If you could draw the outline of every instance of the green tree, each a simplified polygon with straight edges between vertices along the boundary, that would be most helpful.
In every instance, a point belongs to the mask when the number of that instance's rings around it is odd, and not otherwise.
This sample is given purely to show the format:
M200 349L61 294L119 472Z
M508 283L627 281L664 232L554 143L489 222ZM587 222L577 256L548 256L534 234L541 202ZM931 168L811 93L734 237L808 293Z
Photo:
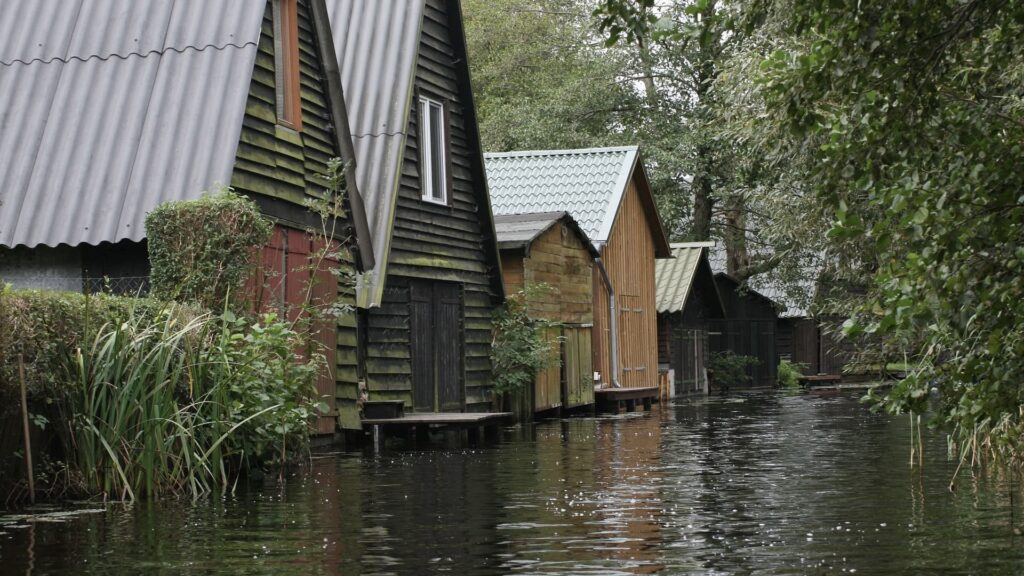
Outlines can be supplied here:
M484 150L551 149L623 144L623 115L634 108L633 89L623 77L626 64L620 55L603 47L590 28L590 9L586 0L467 0L464 5L467 40L473 77L474 98L478 113Z
M872 332L891 344L921 343L912 353L922 365L881 402L888 410L924 412L930 388L938 388L942 403L933 423L951 431L965 455L1020 461L1024 453L1024 389L1019 382L1024 370L1024 246L1024 92L1024 4L1017 2L960 1L863 3L856 0L778 0L751 4L746 14L752 26L761 28L767 41L755 76L765 115L755 125L787 139L785 150L813 150L813 162L802 162L802 185L830 210L833 220L830 235L842 266L871 278L874 284L867 302L847 325L847 333Z
M761 142L748 139L744 125L750 118L737 112L750 102L737 101L733 94L738 78L729 75L735 58L748 52L752 35L742 24L742 3L725 0L679 0L671 3L651 0L603 0L595 12L609 44L634 46L645 74L649 107L644 122L653 128L641 133L655 141L664 134L674 135L680 161L676 173L686 174L687 185L672 199L676 210L685 209L685 224L676 228L676 236L698 240L721 239L726 249L726 271L741 281L756 275L771 272L780 279L793 280L805 273L807 257L821 251L814 241L821 228L819 220L799 217L810 212L800 209L805 197L795 180L769 164Z

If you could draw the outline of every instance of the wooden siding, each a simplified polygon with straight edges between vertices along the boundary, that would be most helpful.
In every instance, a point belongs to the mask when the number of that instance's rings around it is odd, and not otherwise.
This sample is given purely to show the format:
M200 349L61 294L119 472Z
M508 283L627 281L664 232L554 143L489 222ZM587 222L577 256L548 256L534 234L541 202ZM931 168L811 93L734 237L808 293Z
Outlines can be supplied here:
M291 206L288 210L268 211L270 216L304 228L307 221L295 221L294 215L310 216L303 207L305 199L322 194L327 185L327 161L340 155L333 135L320 59L308 0L298 0L301 105L304 127L301 133L279 125L276 112L273 4L267 3L231 184L236 190L260 200L273 199L273 206ZM359 427L358 414L355 402L357 396L356 319L354 313L338 318L334 366L340 425L344 427ZM338 283L334 292L343 304L354 305L354 284ZM353 272L353 263L346 245L338 268L347 273Z
M566 326L549 329L546 334L561 362L540 372L534 384L532 408L538 412L559 407L574 407L593 403L591 331L590 326L593 322L593 258L582 239L570 228L562 224L556 224L533 241L527 257L523 249L502 250L502 267L506 293L510 295L531 286L547 283L552 289L531 294L528 302L533 318L560 322Z
M592 289L593 259L582 240L568 227L563 224L557 224L545 232L532 243L529 253L523 264L526 286L535 286L543 283L553 287L549 294L534 294L529 303L536 317L565 323L588 324L593 323L593 293Z
M563 347L563 377L565 381L565 387L563 401L563 408L572 408L595 404L592 374L592 328L588 326L566 326L563 330L564 342Z
M640 387L657 386L657 331L655 297L655 249L652 224L644 212L634 177L628 185L608 242L601 250L602 257L616 293L618 315L620 384L625 387ZM593 369L601 373L602 382L611 384L610 329L608 295L596 266L592 276L594 299Z
M448 111L451 164L450 206L429 203L421 199L418 114L412 113L405 147L386 282L381 306L367 310L366 374L370 399L403 399L408 407L413 406L410 344L415 335L409 330L409 279L439 280L461 284L463 299L463 385L466 411L481 411L491 408L491 367L490 363L491 319L497 297L492 286L492 275L497 273L485 250L484 233L488 215L478 201L478 191L486 184L474 173L472 161L479 153L467 129L468 103L462 100L449 24L448 3L441 0L427 0L414 87L418 92L445 102Z

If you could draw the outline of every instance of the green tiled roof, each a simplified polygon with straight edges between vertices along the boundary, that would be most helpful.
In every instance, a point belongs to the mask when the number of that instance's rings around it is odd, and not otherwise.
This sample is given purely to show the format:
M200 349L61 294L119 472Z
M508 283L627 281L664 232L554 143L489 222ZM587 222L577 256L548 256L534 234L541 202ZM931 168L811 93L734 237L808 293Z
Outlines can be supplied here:
M655 260L656 300L656 309L658 313L667 312L671 313L683 310L688 297L702 257L708 249L714 246L714 242L695 242L691 243L671 243L672 258Z
M494 215L501 215L568 211L594 243L607 242L624 191L636 163L638 154L636 146L567 150L527 151L485 154L486 170Z

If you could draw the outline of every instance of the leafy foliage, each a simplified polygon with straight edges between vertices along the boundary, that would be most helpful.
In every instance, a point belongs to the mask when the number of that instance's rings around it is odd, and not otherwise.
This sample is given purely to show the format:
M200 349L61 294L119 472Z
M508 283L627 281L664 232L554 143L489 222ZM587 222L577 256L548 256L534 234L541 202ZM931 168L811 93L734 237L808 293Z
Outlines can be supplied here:
M751 8L751 21L762 21L777 42L760 64L759 85L766 106L762 126L786 136L792 149L814 142L815 162L806 164L805 184L833 213L830 237L842 269L874 279L866 302L846 325L847 334L870 333L903 350L920 366L880 401L890 412L925 411L930 388L937 388L942 402L932 424L953 432L962 454L1020 461L1024 451L1024 391L1018 379L1024 368L1024 284L1019 281L1024 260L1021 242L1024 223L1024 174L1018 169L1024 159L1024 98L1019 90L1024 74L1024 7L1018 3L966 1L863 3L854 0L794 2L779 0Z
M747 373L747 369L760 363L756 357L736 354L730 350L711 354L709 367L713 374L712 380L716 385L739 386L751 383L751 376Z
M307 443L313 377L318 365L295 360L293 349L299 342L296 334L270 314L254 325L234 318L230 313L219 319L172 305L151 321L135 317L102 328L90 346L74 351L74 387L69 403L72 416L69 446L90 492L123 499L152 498L167 494L188 494L194 498L228 484L242 463L257 464L272 450L283 460L287 450L300 451Z
M806 364L798 363L794 363L788 360L781 360L778 366L777 373L777 380L781 388L799 388L799 380L803 375L803 370L806 369Z
M585 0L467 0L464 5L467 41L473 75L474 99L480 121L482 143L487 151L504 151L522 149L566 148L621 144L623 140L615 126L623 122L624 115L630 113L634 104L633 89L620 79L627 64L622 54L596 46L590 26L590 3Z
M281 462L286 459L288 449L299 453L307 444L310 420L316 413L327 413L327 404L315 398L314 378L325 362L323 355L304 360L295 350L305 345L305 339L287 322L282 321L274 314L265 314L255 321L227 312L218 320L219 335L200 352L200 364L207 372L205 379L223 388L229 423L238 427L229 444L229 454L258 459L273 451Z
M18 371L18 357L23 357L29 401L37 410L56 409L68 391L68 365L71 351L91 341L102 326L122 322L132 315L142 318L154 318L165 305L155 300L127 298L102 294L91 295L45 291L15 290L3 286L0 290L0 419L17 414L19 410ZM49 420L59 420L57 413L50 412Z
M169 202L159 206L146 216L146 228L151 269L151 283L153 295L160 299L194 302L209 309L221 309L228 295L239 289L252 269L255 249L269 241L272 226L252 200L223 188L196 200Z
M0 294L0 363L3 405L8 417L18 411L17 356L24 357L30 406L36 426L45 425L55 436L69 465L61 475L86 493L129 499L175 494L198 496L226 483L244 466L285 460L289 454L299 454L307 447L309 419L318 408L312 381L323 362L322 356L298 357L295 350L305 349L305 339L271 314L254 321L235 317L230 311L217 318L188 306L145 299L4 289Z
M532 385L538 372L558 362L559 357L550 340L545 337L545 329L554 324L548 321L531 318L530 310L528 302L539 293L550 290L550 286L539 284L520 291L508 297L504 305L494 312L493 333L491 356L494 391L499 394L508 394Z

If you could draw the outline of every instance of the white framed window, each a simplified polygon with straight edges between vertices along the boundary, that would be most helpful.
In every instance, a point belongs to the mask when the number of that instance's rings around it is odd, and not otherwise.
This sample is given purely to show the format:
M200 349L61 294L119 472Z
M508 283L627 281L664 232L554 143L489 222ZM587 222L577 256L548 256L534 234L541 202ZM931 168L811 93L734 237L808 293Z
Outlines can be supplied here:
M443 103L425 97L419 97L419 140L421 172L422 200L442 204L448 204L448 177L446 117Z

